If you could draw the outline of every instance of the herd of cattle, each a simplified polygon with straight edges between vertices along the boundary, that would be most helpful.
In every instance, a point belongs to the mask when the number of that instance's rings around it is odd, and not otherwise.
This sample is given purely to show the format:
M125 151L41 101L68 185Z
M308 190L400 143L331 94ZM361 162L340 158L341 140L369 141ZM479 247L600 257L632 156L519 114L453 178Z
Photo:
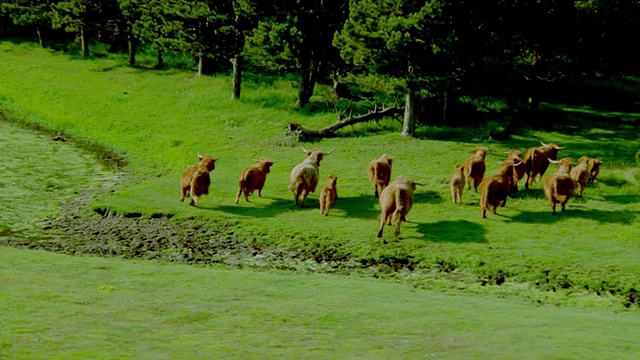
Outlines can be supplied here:
M524 159L520 150L512 149L507 152L507 156L495 174L485 176L487 147L477 147L472 150L472 155L463 163L456 164L454 173L450 181L451 198L454 204L461 203L464 187L471 189L472 181L475 193L480 191L480 205L482 217L486 218L487 209L496 214L497 208L506 205L507 198L513 195L518 189L518 182L526 176L525 189L535 181L539 182L551 163L558 165L557 171L546 178L544 185L544 194L551 204L555 216L557 203L564 211L568 201L579 187L578 194L582 197L585 186L595 180L599 173L601 160L584 156L580 157L576 164L568 157L557 160L558 151L564 148L556 145L541 142L541 146L529 148L524 154ZM382 236L385 225L395 224L395 236L399 235L401 224L406 218L413 204L416 185L422 185L407 177L398 176L391 183L392 157L385 154L373 160L368 165L367 175L374 186L374 192L379 201L381 210L378 237ZM319 165L324 156L330 154L333 150L326 153L319 150L308 150L302 147L307 156L305 160L295 166L291 171L289 189L294 195L294 205L304 207L304 201L310 193L315 191L319 181ZM184 169L181 178L181 202L187 196L191 197L190 205L195 206L200 196L208 193L210 182L210 172L215 169L216 158L209 155L198 155L199 162ZM273 162L267 159L260 159L254 164L245 168L241 171L235 203L237 204L241 195L248 201L250 194L257 190L259 197ZM330 174L326 185L321 190L319 198L321 213L327 216L337 197L337 175Z

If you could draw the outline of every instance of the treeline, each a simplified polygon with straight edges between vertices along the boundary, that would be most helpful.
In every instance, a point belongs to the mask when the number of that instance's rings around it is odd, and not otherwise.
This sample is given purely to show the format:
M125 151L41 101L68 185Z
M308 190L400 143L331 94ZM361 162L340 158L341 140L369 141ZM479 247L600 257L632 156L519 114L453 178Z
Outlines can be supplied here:
M0 0L0 38L29 37L46 47L53 43L77 40L83 56L91 56L91 44L108 44L111 52L128 52L129 64L136 65L137 50L144 46L157 54L157 67L164 67L163 56L168 53L189 53L197 67L198 75L221 71L233 71L232 98L240 98L243 66L249 66L256 71L283 71L299 73L299 88L296 105L300 109L308 104L318 82L332 83L336 96L350 97L347 84L356 84L390 94L404 104L404 134L409 135L414 132L416 108L424 98L438 104L439 117L445 118L450 104L461 97L490 94L504 97L513 107L524 101L534 109L542 97L545 82L571 79L585 79L638 73L640 38L636 35L640 22L640 0L520 0L516 1L494 0L481 1L439 0L424 1L406 0L65 0Z

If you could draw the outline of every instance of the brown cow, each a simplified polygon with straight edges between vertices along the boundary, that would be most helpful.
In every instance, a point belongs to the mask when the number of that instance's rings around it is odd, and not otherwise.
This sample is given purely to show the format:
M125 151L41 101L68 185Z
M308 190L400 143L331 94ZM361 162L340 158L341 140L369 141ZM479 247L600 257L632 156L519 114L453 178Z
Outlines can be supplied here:
M570 176L579 187L579 196L582 197L584 189L588 183L589 177L589 159L586 155L579 158L579 159L577 164L572 168L570 172Z
M265 183L267 174L270 173L270 167L275 163L263 157L254 164L247 167L242 170L240 176L237 195L235 201L237 205L241 194L244 193L244 197L247 202L249 202L248 196L257 190L259 198L261 195L261 191Z
M602 163L602 161L596 158L590 158L589 161L589 178L588 183L593 183L598 175L599 175L600 166Z
M320 213L328 216L330 210L333 206L338 196L337 193L337 176L333 174L328 176L328 181L326 185L321 189L319 203L320 201Z
M556 172L546 178L544 185L544 192L547 199L551 202L553 214L556 215L556 204L561 203L561 208L564 212L566 204L575 191L575 183L570 174L573 162L571 158L566 157L558 161L549 160L550 162L559 164Z
M515 187L511 192L516 192L519 187L519 180L524 178L526 168L524 164L514 167L515 173L514 172L515 178ZM515 164L522 163L522 151L515 149L510 149L507 153L507 160L511 159Z
M387 155L388 154L383 154L380 158L373 160L369 163L367 171L369 179L373 182L375 191L375 197L378 197L385 187L389 184L391 176L393 158Z
M399 176L380 193L379 200L381 210L379 231L377 236L382 237L385 224L391 225L392 220L395 220L395 236L399 236L401 223L406 220L406 216L412 208L416 183L413 179L410 179L403 176Z
M317 150L308 150L303 147L303 151L307 154L307 158L292 169L290 176L290 181L289 190L293 192L295 196L294 201L294 205L298 205L298 201L300 198L300 208L304 207L304 202L309 193L314 192L318 183L319 175L319 165L324 155L330 154L333 150L332 150L327 153Z
M200 196L204 194L208 194L210 182L210 172L215 169L215 163L217 159L208 154L204 155L198 154L199 162L186 168L181 175L181 196L180 201L183 201L188 194L191 198L189 205L193 206L197 205L197 201Z
M476 193L479 185L482 181L486 170L485 160L487 152L487 147L475 147L472 151L473 155L466 160L464 164L464 171L466 182L468 186L468 189L471 189L471 182L473 179L474 185L474 189Z
M458 203L461 204L461 197L462 197L465 185L464 168L464 164L455 164L455 171L450 181L450 188L451 192L452 200L454 204Z
M529 187L538 175L538 180L539 182L549 166L549 159L556 160L559 149L564 149L564 147L559 147L554 144L545 144L541 142L542 146L529 148L525 153L524 161L525 165L525 172L527 176L525 184L525 188L529 188Z
M504 160L499 170L494 174L485 178L480 185L481 190L480 197L480 205L482 218L486 218L486 212L488 208L492 208L492 212L496 215L498 206L504 207L506 204L507 197L512 194L515 181L514 176L515 172L514 167L521 166L522 163L516 163L511 159Z

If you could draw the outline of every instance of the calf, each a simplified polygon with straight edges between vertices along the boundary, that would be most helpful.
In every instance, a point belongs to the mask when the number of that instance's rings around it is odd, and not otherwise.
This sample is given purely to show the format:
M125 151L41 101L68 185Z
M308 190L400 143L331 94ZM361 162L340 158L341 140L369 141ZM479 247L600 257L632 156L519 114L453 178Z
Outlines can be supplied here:
M317 150L306 150L303 146L303 151L307 153L307 158L302 162L296 165L291 171L290 178L289 190L294 193L294 205L298 205L298 200L300 208L304 207L304 202L309 193L314 192L317 186L319 177L319 165L324 155L330 154L333 150L332 150L327 153Z
M248 196L257 190L259 198L261 195L261 191L265 183L267 174L270 173L270 167L275 163L264 158L257 161L256 163L245 168L241 171L238 188L237 195L235 199L235 203L237 205L241 194L244 193L244 197L247 202L249 202Z
M452 201L455 205L457 203L461 204L461 199L464 189L465 185L464 166L463 164L456 164L454 173L450 181L450 186Z
M556 160L559 149L564 149L564 147L559 147L554 144L546 144L541 142L542 146L529 148L525 153L524 161L525 165L525 172L527 176L525 184L525 188L529 188L537 176L539 182L549 166L549 160Z
M550 161L558 164L558 168L556 172L546 178L544 185L544 192L547 199L551 202L553 214L556 215L556 205L561 203L561 208L564 212L566 204L575 191L575 183L570 174L573 162L570 158L566 157L558 161Z
M471 189L471 182L473 179L474 185L474 191L477 192L478 185L482 182L485 172L486 168L485 161L487 150L485 147L477 147L472 150L473 155L466 160L464 164L464 173L468 189Z
M500 206L504 207L506 204L507 197L511 195L512 193L515 182L514 175L514 167L522 164L520 163L516 164L510 159L504 161L498 172L484 179L480 185L481 190L480 197L480 205L482 218L486 218L487 209L492 208L493 215L497 213L497 207Z
M181 196L180 201L183 201L187 195L191 197L189 205L196 206L199 197L204 194L208 194L210 183L210 172L215 169L215 163L217 159L209 155L198 155L199 162L186 168L181 175Z
M389 184L391 176L393 158L387 155L388 154L383 154L380 158L373 160L369 163L367 171L369 179L373 182L375 191L375 196L378 197L380 192Z
M589 161L589 178L588 183L593 183L598 175L599 175L600 166L602 163L602 161L596 158L590 158Z
M577 164L572 168L570 172L570 176L579 187L579 196L582 197L584 189L588 183L589 177L589 159L586 155L579 158L579 159Z
M328 181L326 185L321 189L319 203L320 201L320 213L328 216L329 212L338 196L337 193L337 176L333 174L328 176Z
M399 176L381 192L379 197L379 201L381 209L379 230L377 236L382 237L385 224L391 225L392 220L395 220L395 236L399 236L401 223L406 220L406 216L412 208L414 197L414 193L416 186L416 182L403 176Z
M522 164L514 167L514 174L515 186L512 192L516 192L519 187L519 180L525 177L526 165ZM523 162L522 157L522 151L515 149L510 149L507 153L507 160L512 160L516 164Z

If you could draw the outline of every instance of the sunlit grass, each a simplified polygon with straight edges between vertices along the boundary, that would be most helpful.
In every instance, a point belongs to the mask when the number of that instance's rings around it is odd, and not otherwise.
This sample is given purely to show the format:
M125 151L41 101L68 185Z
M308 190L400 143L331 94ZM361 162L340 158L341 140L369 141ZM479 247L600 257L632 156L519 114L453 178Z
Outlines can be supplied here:
M142 261L71 256L7 248L0 250L0 304L0 356L13 359L54 358L126 358L171 359L194 358L444 358L457 359L480 358L504 359L519 358L601 358L630 359L639 353L640 315L636 312L617 313L600 309L583 309L548 305L530 306L510 297L498 299L460 291L422 291L403 284L355 276L317 275L190 266Z
M640 274L639 176L636 159L640 143L636 118L578 118L585 114L575 113L564 119L541 119L550 129L534 127L504 142L491 141L482 127L448 129L428 126L420 129L418 140L399 136L400 124L393 120L382 121L384 132L374 124L363 124L345 129L344 136L298 144L286 134L284 127L292 121L314 129L333 123L337 116L330 111L318 113L292 111L296 90L290 80L270 80L256 76L254 81L246 81L241 101L230 101L230 79L226 76L207 76L197 79L191 71L162 71L125 67L120 59L105 58L83 61L30 46L5 43L0 48L0 106L17 118L81 139L104 145L125 156L130 164L122 169L129 177L112 193L104 194L91 205L120 213L165 214L177 219L195 217L233 222L237 231L258 244L276 245L290 249L334 249L340 254L376 262L388 259L412 259L420 269L441 269L491 285L506 280L502 286L541 283L544 290L568 288L601 291L627 291L640 288ZM545 141L564 146L560 156L570 156L575 160L583 154L605 161L599 180L586 189L584 199L571 199L567 211L554 217L538 183L520 193L487 219L481 220L477 194L466 189L461 206L451 204L447 183L456 163L462 162L476 145L488 145L487 172L493 173L509 148L525 149ZM377 239L378 205L366 176L366 163L384 153L394 156L394 175L407 175L426 185L416 191L416 202L398 240L388 228L383 239ZM322 161L320 186L331 173L338 175L339 198L329 217L319 215L317 194L312 194L305 209L296 209L288 187L290 169L305 157L301 146L335 150ZM220 158L212 175L212 188L196 209L178 201L180 171L195 161L197 153L209 153ZM233 204L240 170L262 156L275 161L261 198L254 195L251 203ZM324 102L322 87L312 101Z

